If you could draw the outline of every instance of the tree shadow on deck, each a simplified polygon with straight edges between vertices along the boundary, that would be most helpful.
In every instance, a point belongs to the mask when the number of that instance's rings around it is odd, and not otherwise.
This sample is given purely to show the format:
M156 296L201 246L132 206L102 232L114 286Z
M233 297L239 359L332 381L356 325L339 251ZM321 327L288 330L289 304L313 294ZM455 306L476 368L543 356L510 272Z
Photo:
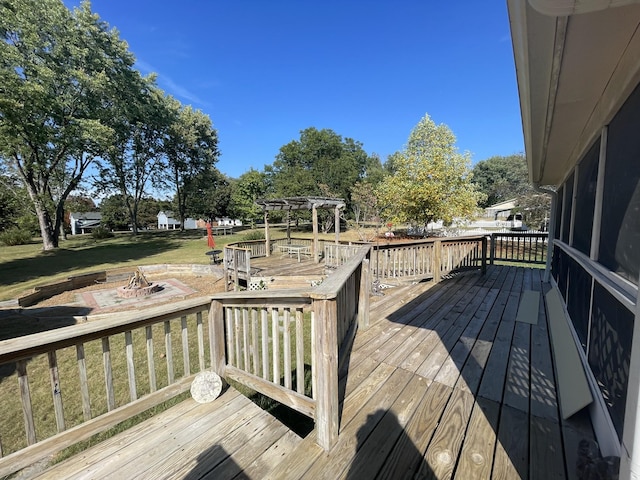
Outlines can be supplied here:
M399 421L397 417L391 410L380 410L368 415L366 423L360 427L357 433L357 444L356 451L345 478L349 480L358 480L372 478L433 478L433 472ZM390 451L393 458L386 458Z
M223 480L235 478L249 478L242 475L242 469L232 458L221 445L215 445L200 454L197 459L197 465L183 477L183 480L191 480L210 479Z

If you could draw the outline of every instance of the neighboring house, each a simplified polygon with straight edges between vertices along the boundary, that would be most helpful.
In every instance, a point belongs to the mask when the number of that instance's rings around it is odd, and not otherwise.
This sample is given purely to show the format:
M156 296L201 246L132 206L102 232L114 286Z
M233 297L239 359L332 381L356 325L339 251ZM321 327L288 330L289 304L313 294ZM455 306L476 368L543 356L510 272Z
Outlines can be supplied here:
M516 207L516 198L508 200L489 206L485 208L484 212L484 216L488 218L492 218L494 220L506 220L509 215L510 215L512 210Z
M172 229L180 229L181 224L179 220L173 218L173 212L169 211L160 211L157 216L158 218L158 229L163 229L167 230ZM186 218L184 224L184 229L191 229L204 228L198 226L200 221L196 221L195 219L191 218Z
M551 186L557 193L552 195L552 215L549 234L552 241L551 288L558 292L571 339L575 342L593 398L589 411L602 453L621 456L620 479L640 478L640 323L639 292L640 248L640 3L628 0L527 0L508 0L508 5L522 116L526 154L531 181L537 186Z
M238 219L232 219L228 217L224 217L220 218L215 218L215 223L216 221L218 226L242 226L242 221Z
M82 212L84 213L75 212L70 214L69 220L70 222L72 236L73 235L89 233L95 228L99 226L101 222L101 212Z

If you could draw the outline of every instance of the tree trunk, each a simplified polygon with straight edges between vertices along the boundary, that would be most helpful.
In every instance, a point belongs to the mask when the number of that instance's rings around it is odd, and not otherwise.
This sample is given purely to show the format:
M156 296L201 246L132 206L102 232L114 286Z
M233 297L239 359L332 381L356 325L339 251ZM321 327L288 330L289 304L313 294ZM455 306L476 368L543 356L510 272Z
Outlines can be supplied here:
M41 232L43 243L43 251L52 250L58 247L58 237L56 229L53 227L50 215L46 210L39 205L35 205Z

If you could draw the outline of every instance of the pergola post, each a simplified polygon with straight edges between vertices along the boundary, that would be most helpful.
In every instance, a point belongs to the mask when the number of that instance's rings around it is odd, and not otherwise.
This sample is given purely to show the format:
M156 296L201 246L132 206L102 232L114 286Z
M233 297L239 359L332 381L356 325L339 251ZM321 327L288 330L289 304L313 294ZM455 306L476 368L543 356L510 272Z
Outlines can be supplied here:
M335 244L339 244L340 230L340 221L339 206L336 206L335 209L335 214L334 212L335 218L334 220L335 224Z
M290 217L291 209L290 209L288 210L287 211L287 226L286 230L287 236L287 244L290 245L291 243L291 231L290 224L291 222Z
M318 249L319 251L318 230L318 218L317 207L315 203L312 206L312 213L313 235L313 240L312 253L315 263L319 263L319 254Z
M268 214L268 210L264 210L264 217L265 239L265 243L266 255L268 258L271 254L270 239L269 228L268 219L269 215Z

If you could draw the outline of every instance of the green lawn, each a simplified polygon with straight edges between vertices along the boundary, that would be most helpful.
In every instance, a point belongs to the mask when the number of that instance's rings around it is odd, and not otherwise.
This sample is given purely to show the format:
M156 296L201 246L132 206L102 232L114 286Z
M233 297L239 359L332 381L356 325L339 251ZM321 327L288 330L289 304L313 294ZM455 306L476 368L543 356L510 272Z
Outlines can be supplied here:
M156 231L144 232L134 236L128 233L117 234L112 238L96 240L89 235L79 235L60 242L60 248L52 251L42 251L42 244L36 241L28 245L13 246L0 248L0 300L12 299L38 285L46 284L73 275L96 271L165 263L174 264L207 264L210 260L204 253L209 250L204 230L181 231ZM236 234L216 237L216 248L221 248L228 243L240 240L247 232Z

